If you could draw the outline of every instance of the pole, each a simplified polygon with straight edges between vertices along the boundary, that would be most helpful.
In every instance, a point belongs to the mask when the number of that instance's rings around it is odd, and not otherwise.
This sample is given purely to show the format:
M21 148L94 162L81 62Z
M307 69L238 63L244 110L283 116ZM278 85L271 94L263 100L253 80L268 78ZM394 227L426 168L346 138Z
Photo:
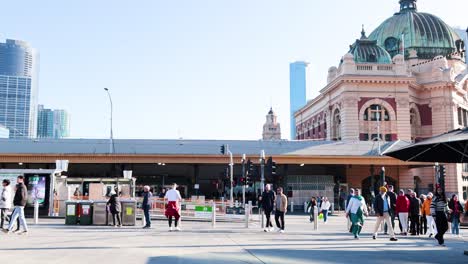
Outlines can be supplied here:
M228 148L227 150L230 156L230 165L229 163L230 169L230 202L230 206L232 207L234 202L233 197L233 175L234 171L233 167L234 165L232 152L229 150L229 146L226 147Z
M316 206L313 207L314 213L313 211L314 219L314 229L315 231L318 230L318 207Z
M380 133L380 107L381 106L377 105L377 132L378 148L378 154L381 155L381 150Z
M213 229L216 228L216 204L214 200L212 203L212 227Z
M111 154L114 153L115 149L114 150L113 133L113 104L111 96L108 88L104 88L105 91L107 92L110 103L110 152Z
M39 212L39 203L37 199L35 199L34 202L34 223L37 224L38 224Z
M263 150L261 150L260 158L261 170L261 186L260 186L261 191L261 195L263 194L264 190L264 185L265 177L264 173L265 165L265 151ZM264 228L265 226L263 214L263 208L261 211L261 228Z
M246 154L243 154L242 159L242 177L244 181L243 184L243 191L242 198L243 204L244 206L246 202L245 198L246 186L246 175L245 168Z

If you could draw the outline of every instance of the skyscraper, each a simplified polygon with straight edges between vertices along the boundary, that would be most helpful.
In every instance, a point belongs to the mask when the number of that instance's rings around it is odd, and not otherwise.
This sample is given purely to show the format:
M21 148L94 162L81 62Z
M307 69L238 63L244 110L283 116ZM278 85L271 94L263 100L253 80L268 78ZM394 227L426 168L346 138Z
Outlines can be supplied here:
M70 130L69 127L69 117L68 113L64 110L57 110L47 109L42 105L38 105L38 121L37 138L60 138L69 137Z
M296 126L295 122L294 113L306 104L306 68L309 63L298 61L290 64L290 124L291 132L290 130L291 139L296 139Z
M36 137L37 103L38 70L39 56L36 50L30 47L26 42L15 40L7 39L5 43L0 43L0 124L9 129L10 133L10 138L32 138Z

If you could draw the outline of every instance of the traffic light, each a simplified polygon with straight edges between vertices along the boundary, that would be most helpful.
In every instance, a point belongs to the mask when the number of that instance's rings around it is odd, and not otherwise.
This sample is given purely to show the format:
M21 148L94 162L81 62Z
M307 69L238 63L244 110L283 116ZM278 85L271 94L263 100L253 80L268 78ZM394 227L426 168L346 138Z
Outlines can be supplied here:
M267 166L269 173L270 171L271 176L276 176L276 168L277 170L276 162L273 161L272 157L269 157L267 161Z
M253 174L254 166L251 160L249 159L248 158L246 165L247 170L246 175L251 175Z
M221 145L220 148L220 152L222 155L226 155L226 146L225 145Z
M443 191L444 189L445 191L445 182L446 170L445 165L440 165L439 172L439 183Z

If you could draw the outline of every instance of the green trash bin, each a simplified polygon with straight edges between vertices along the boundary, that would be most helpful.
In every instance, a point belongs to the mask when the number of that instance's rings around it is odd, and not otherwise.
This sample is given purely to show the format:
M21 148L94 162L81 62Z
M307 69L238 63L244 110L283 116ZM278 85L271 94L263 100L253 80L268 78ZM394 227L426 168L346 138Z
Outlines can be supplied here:
M93 202L91 201L81 201L79 202L80 212L79 221L80 225L92 225L93 221Z
M68 225L76 225L78 222L78 203L75 201L66 201L66 211L65 224Z

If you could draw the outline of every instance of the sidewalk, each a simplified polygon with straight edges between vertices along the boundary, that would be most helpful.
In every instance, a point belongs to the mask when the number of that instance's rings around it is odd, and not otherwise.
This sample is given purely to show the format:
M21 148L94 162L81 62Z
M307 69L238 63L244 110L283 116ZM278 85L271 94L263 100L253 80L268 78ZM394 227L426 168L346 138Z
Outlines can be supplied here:
M92 226L64 226L63 220L41 219L40 225L30 225L30 233L26 236L0 234L0 253L3 259L13 260L14 263L100 263L226 263L346 263L351 261L362 263L387 263L391 260L396 263L468 263L468 256L463 255L463 251L468 249L468 230L462 229L463 239L455 239L448 235L445 248L436 246L436 240L423 237L400 237L399 242L390 242L388 236L379 236L377 240L373 240L370 233L376 220L372 218L367 220L360 240L355 240L346 230L346 222L344 217L331 217L328 224L321 224L318 231L312 231L313 225L308 222L307 216L286 215L286 233L265 233L255 224L246 230L243 223L217 223L217 229L211 229L211 223L203 222L182 222L182 232L168 232L166 221L153 221L154 229L144 230L139 227L126 227L120 228Z

